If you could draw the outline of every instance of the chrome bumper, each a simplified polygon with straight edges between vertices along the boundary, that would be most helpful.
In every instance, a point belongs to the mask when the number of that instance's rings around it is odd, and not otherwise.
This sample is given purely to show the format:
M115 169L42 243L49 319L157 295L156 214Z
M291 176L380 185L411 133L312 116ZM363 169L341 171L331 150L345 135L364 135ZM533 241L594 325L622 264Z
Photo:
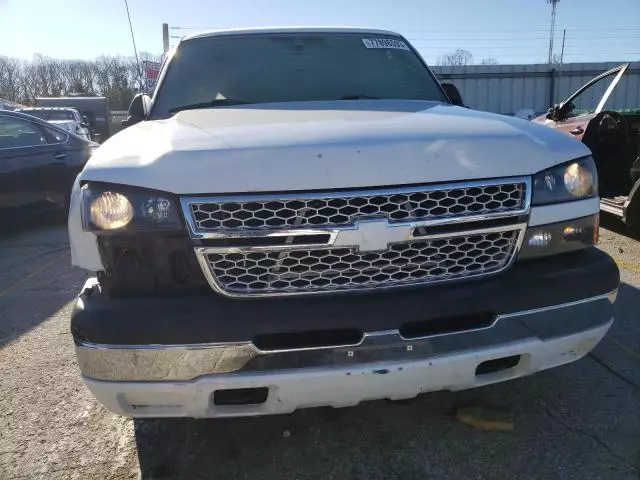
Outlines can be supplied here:
M336 346L263 351L250 342L234 343L174 345L106 345L76 342L77 362L85 378L106 381L188 381L203 376L236 372L260 373L309 368L351 367L382 362L406 362L417 361L485 348L491 348L531 339L544 341L563 337L607 325L613 317L612 306L616 296L615 292L569 303L498 316L492 324L484 328L419 338L404 338L398 330L366 333L357 344Z
M492 347L481 348L429 358L389 362L385 361L328 368L298 369L257 373L251 372L208 375L187 381L141 382L137 381L123 382L103 381L84 378L87 387L103 405L116 414L139 418L176 417L209 418L285 414L301 408L324 406L345 407L356 405L364 401L385 398L396 400L412 398L422 393L443 390L457 391L487 385L518 378L575 361L587 354L604 336L611 325L611 320L601 326L574 334L547 340L529 339ZM232 404L216 401L217 392L231 391L239 392L256 390L267 391L266 397L236 404ZM480 365L501 359L518 357L517 364L497 371L479 372Z

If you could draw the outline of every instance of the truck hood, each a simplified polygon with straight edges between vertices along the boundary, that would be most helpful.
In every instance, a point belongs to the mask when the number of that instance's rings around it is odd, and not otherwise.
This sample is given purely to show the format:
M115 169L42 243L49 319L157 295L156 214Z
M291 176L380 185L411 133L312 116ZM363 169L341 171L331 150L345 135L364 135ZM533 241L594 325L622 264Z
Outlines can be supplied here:
M365 100L359 101L312 102L252 105L184 111L168 119L143 122L128 128L109 139L94 153L81 174L80 179L125 184L184 194L307 190L398 185L528 175L565 161L589 154L589 150L582 144L551 129L528 121L438 103L419 101Z

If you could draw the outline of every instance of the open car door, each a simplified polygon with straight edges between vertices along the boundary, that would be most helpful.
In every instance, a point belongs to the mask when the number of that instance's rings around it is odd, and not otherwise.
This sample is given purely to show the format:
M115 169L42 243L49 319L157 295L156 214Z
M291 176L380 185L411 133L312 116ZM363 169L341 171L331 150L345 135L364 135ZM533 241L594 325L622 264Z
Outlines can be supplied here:
M606 103L629 66L628 62L600 74L581 87L563 102L551 108L547 114L545 124L581 139L590 121L603 110Z

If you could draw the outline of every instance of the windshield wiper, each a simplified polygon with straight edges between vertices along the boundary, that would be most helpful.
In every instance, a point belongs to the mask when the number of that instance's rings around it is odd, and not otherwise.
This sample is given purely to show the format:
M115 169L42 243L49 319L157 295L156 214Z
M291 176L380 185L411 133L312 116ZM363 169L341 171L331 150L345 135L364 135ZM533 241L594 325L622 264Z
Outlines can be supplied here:
M352 100L371 99L379 99L381 98L372 96L364 95L348 95L341 98L339 99L342 100Z
M216 99L207 102L203 102L191 104L175 107L169 109L169 113L173 114L181 111L205 108L209 108L221 106L225 106L242 105L254 103L255 102L250 102L232 99Z

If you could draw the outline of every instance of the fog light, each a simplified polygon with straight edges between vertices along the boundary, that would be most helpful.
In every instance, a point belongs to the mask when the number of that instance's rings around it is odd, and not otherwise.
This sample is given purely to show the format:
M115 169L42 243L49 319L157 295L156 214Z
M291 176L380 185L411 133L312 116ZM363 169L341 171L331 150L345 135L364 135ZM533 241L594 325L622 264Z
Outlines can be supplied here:
M586 232L581 228L578 228L572 225L571 226L567 226L563 229L562 236L562 240L565 241L580 240L582 235ZM591 235L591 233L588 234Z
M546 247L551 243L552 239L552 235L550 232L542 231L534 234L530 237L527 244L531 247L541 248Z
M520 260L544 257L571 252L593 246L597 240L598 215L575 219L536 227L528 227L519 256Z
M125 196L119 193L106 191L93 200L90 206L91 221L98 227L105 230L109 230L121 228L129 224L134 215L133 206Z

